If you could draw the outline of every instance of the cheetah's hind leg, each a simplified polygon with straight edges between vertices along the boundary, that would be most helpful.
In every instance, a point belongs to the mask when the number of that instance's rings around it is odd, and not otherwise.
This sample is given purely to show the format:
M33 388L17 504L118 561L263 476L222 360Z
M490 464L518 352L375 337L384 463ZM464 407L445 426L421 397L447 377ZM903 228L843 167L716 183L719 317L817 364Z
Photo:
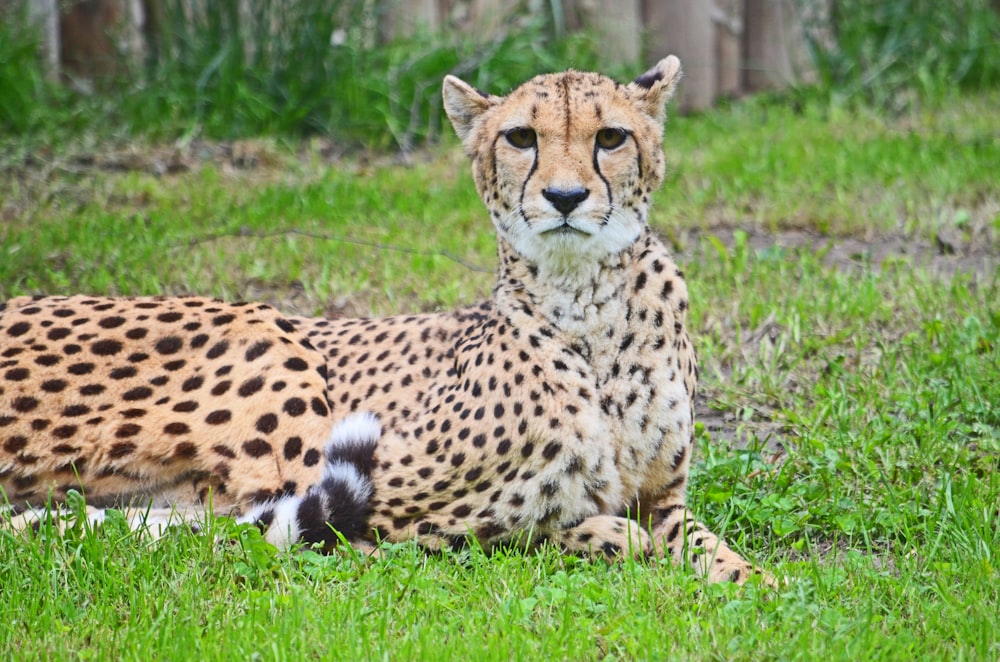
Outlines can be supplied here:
M131 531L148 535L154 539L161 538L170 527L185 526L196 533L202 529L208 515L205 509L198 506L170 507L157 507L100 508L85 504L82 495L72 492L67 495L67 502L43 507L32 507L13 514L9 511L3 515L9 518L9 527L15 531L33 530L37 532L49 526L61 534L77 526L84 526L90 529L101 527L113 511L121 514Z
M549 536L549 540L567 552L593 558L602 558L608 562L629 557L639 559L649 556L653 549L652 541L648 532L642 528L638 522L624 517L608 515L596 515L584 519L576 525L559 531Z
M243 523L254 523L266 530L264 536L267 541L279 548L287 548L298 542L310 544L319 543L325 548L331 547L339 541L338 531L348 542L356 540L366 533L374 488L371 476L374 465L374 452L382 431L378 420L373 414L362 413L349 416L335 424L324 447L325 465L321 480L308 488L304 494L283 496L257 505L236 521Z

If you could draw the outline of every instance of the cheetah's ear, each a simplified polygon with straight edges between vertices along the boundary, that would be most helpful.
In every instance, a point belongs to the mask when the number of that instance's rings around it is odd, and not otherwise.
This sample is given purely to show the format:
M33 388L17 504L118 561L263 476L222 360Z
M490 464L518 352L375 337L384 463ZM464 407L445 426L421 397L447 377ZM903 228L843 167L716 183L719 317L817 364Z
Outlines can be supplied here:
M454 76L449 75L444 78L442 90L445 110L459 137L464 143L471 134L475 120L485 111L500 101L500 99L479 90Z
M677 85L682 76L680 60L675 56L670 54L627 86L630 96L637 101L647 114L662 123L665 118L665 106L673 95Z

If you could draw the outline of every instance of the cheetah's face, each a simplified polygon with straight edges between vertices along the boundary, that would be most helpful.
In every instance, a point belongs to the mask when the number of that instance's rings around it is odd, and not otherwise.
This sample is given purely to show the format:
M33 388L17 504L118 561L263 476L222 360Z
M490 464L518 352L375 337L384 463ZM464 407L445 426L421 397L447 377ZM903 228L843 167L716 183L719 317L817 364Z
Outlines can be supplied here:
M487 95L451 76L444 81L445 107L472 160L477 187L490 212L497 231L519 254L551 273L565 273L628 248L639 236L646 224L651 192L661 184L664 171L662 148L664 108L680 76L680 62L672 55L625 87L600 74L572 72L535 77L505 97Z

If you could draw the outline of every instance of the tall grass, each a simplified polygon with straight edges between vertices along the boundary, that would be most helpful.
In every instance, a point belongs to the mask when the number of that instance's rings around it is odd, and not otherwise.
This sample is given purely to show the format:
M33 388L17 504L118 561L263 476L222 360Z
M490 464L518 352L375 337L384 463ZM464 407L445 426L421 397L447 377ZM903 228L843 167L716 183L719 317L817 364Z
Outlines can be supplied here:
M1000 12L990 6L990 0L834 0L828 28L830 39L815 39L810 43L823 88L837 96L858 99L889 110L904 108L917 98L943 98L952 90L982 89L1000 84ZM799 0L810 4L816 0Z
M445 73L456 73L485 89L504 90L540 71L574 67L607 70L596 43L585 33L563 35L560 3L540 3L542 12L516 14L497 34L483 35L456 30L420 31L388 41L382 29L401 0L258 0L252 3L165 0L155 4L155 22L147 34L148 54L117 80L103 81L95 95L82 94L46 77L39 55L37 35L25 28L25 0L0 5L0 136L39 136L47 144L82 132L127 139L139 135L158 140L189 136L225 139L251 135L327 135L343 143L381 149L408 149L437 137L442 125L438 86ZM808 33L827 35L810 41L823 93L890 109L903 109L919 98L947 98L950 91L1000 85L1000 16L986 0L835 0L829 21Z
M67 95L64 89L47 79L40 58L39 37L36 31L20 27L29 24L27 4L7 6L0 4L0 134L8 131L14 135L51 128L53 116L47 109L61 107Z
M75 116L86 116L90 128L165 138L188 134L224 139L259 134L301 135L321 134L374 148L407 149L435 137L441 129L440 80L453 72L485 88L503 90L539 72L569 67L597 68L597 47L584 35L556 38L551 14L519 18L489 40L475 40L457 31L421 32L388 41L379 32L384 13L392 11L396 1L322 0L256 0L249 11L241 11L240 3L167 0L159 3L146 60L119 81L105 81L101 95L52 103L53 87L44 81L35 54L36 39L14 27L25 24L14 15L0 24L0 102L0 131L23 132L38 125L37 118L54 117L47 125L65 123Z

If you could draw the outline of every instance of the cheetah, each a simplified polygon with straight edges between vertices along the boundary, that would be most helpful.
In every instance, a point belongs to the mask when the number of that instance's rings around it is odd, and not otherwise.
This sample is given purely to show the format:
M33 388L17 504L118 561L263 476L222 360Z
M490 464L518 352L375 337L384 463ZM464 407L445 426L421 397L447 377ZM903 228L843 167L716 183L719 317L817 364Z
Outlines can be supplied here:
M601 558L665 556L714 581L744 582L758 571L694 518L684 501L692 450L697 361L685 324L689 301L683 274L647 223L652 195L664 178L663 129L667 104L681 75L680 61L671 55L625 86L599 74L569 71L535 77L503 97L483 92L450 75L443 82L444 107L472 164L475 184L496 229L498 263L492 296L479 305L448 312L369 319L286 317L270 306L185 297L121 298L74 296L21 297L0 307L0 487L15 512L63 501L72 490L83 492L96 522L107 508L147 509L146 515L209 508L261 526L268 540L284 547L300 542L334 545L341 536L355 544L415 540L428 551L459 547L473 539L487 549L506 542L549 543L569 553Z

